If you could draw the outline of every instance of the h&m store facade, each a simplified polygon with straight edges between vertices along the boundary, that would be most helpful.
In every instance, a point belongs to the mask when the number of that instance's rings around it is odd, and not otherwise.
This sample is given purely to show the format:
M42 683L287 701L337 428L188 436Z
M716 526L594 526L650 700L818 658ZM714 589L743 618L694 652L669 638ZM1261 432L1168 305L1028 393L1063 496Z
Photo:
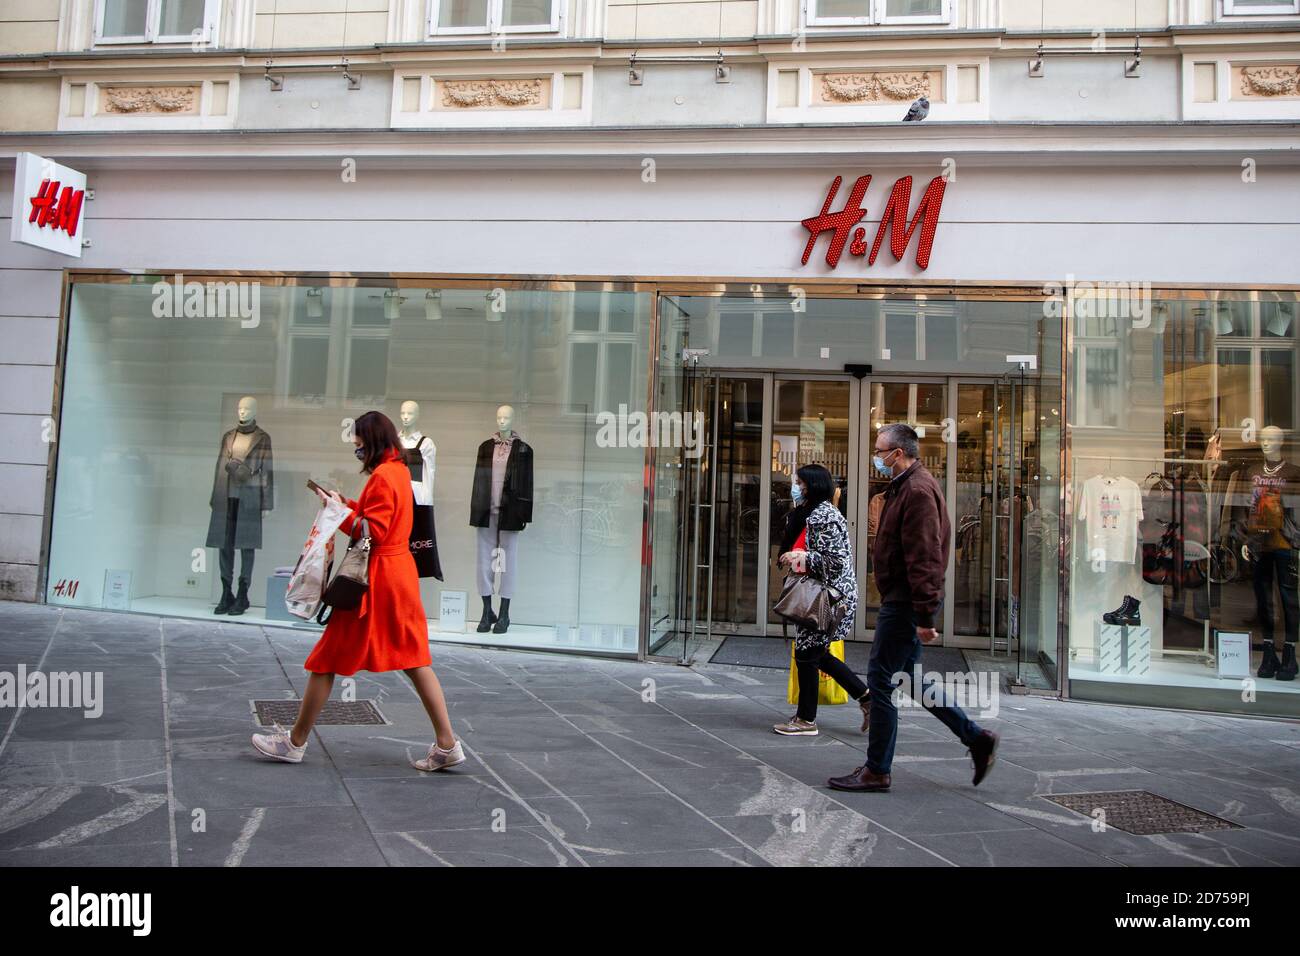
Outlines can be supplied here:
M883 482L869 464L876 429L895 421L918 428L924 462L944 488L953 528L941 643L1035 691L1089 699L1259 714L1300 715L1300 681L1255 676L1267 641L1285 665L1299 636L1300 470L1295 269L1300 169L1285 162L1246 185L1221 140L1182 126L1180 140L1141 156L1112 128L1103 162L1078 143L1048 163L1028 138L944 167L944 149L864 154L841 133L842 155L797 155L795 138L743 162L662 157L652 184L635 164L591 157L540 164L376 159L353 184L339 186L336 165L289 158L251 174L235 157L167 171L71 148L58 160L89 173L96 200L85 204L88 247L79 265L11 243L1 266L46 277L60 323L38 598L51 603L213 619L223 570L248 580L251 608L229 621L291 625L280 595L316 510L308 477L355 495L361 484L345 423L374 407L423 437L421 486L434 505L444 579L421 582L432 640L621 656L706 660L730 639L779 639L777 552L796 468L822 462L840 485L863 594L853 638L870 642L879 603L868 558ZM532 521L516 536L508 632L479 634L478 532L469 522L477 456L504 404L533 453ZM248 434L248 418L266 441L255 531L241 540L214 540L214 467L229 433ZM1135 602L1140 623L1110 625L1101 615ZM208 282L232 293L216 314Z

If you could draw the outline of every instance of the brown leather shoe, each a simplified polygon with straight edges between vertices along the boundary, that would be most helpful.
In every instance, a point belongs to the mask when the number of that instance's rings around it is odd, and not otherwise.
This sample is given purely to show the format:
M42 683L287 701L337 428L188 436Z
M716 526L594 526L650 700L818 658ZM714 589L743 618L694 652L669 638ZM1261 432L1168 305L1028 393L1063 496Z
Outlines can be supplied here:
M840 777L833 777L828 780L828 786L833 789L852 792L888 792L891 785L891 778L889 774L877 774L871 771L864 765L854 770L851 774Z

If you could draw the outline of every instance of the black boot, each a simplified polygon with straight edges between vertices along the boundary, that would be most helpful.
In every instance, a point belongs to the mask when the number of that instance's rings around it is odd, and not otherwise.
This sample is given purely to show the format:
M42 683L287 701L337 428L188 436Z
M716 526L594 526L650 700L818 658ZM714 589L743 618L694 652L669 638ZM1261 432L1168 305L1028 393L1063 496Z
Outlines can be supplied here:
M1276 680L1293 681L1297 676L1296 643L1286 642L1284 646L1283 658L1276 675Z
M502 598L501 603L501 610L499 615L493 628L493 632L497 634L507 633L509 625L509 611L510 599L506 598Z
M493 625L497 620L496 615L492 612L491 603L491 596L482 596L483 608L483 613L477 628L477 632L481 633L485 633L491 630Z
M226 614L236 599L231 587L231 580L223 577L222 582L222 594L219 602L214 609L214 614Z
M1264 646L1262 662L1257 672L1257 677L1265 679L1274 678L1278 671L1280 666L1272 639L1268 639Z
M248 589L249 583L247 579L241 578L239 582L238 592L233 603L228 612L229 616L236 616L241 615L249 608L250 604L248 598Z
M1141 602L1129 595L1125 595L1120 606L1113 611L1104 613L1102 617L1104 623L1113 625L1130 626L1136 626L1141 624L1139 608Z

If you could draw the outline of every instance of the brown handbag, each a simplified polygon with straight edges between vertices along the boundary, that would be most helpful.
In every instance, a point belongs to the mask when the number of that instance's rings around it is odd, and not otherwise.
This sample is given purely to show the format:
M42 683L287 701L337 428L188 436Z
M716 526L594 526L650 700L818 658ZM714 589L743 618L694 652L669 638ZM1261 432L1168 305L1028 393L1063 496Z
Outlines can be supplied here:
M322 597L322 604L316 619L318 623L325 624L334 609L353 610L359 607L368 589L369 581L368 567L372 543L367 519L362 518L358 521L360 537L351 541L344 557L333 578L325 588ZM326 607L330 609L330 615L325 614Z
M845 605L841 592L809 575L790 574L785 577L781 593L773 606L774 613L795 625L814 629L823 633L834 633L844 617Z

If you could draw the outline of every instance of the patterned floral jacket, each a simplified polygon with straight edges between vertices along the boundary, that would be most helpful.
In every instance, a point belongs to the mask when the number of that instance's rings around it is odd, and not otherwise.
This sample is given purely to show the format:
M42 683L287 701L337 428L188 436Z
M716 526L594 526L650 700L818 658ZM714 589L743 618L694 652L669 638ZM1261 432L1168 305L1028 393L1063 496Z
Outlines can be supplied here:
M838 589L847 603L847 611L835 632L831 634L804 627L796 628L795 648L800 651L827 646L834 640L843 640L852 632L858 598L854 562L846 520L836 507L829 502L822 502L810 512L806 521L808 558L808 573L822 582Z

